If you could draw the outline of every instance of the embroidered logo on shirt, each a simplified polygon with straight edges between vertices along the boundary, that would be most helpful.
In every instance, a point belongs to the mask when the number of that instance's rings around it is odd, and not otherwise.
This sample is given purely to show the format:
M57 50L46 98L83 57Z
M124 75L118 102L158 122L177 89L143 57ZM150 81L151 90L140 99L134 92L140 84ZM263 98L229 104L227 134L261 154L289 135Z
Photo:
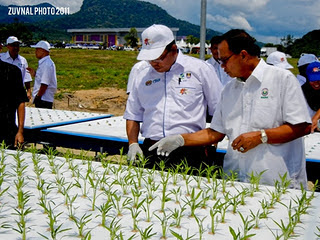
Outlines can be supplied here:
M180 76L181 79L184 79L185 75L184 77L184 73L181 73Z
M154 83L160 82L160 78L152 80L150 80L146 81L145 84L147 86L149 86L153 84Z
M187 89L186 88L182 88L181 90L180 88L180 94L183 95L187 94Z
M261 92L261 98L266 98L264 99L268 98L268 88L263 88Z
M186 72L186 77L189 78L191 78L191 73L189 71L187 74Z

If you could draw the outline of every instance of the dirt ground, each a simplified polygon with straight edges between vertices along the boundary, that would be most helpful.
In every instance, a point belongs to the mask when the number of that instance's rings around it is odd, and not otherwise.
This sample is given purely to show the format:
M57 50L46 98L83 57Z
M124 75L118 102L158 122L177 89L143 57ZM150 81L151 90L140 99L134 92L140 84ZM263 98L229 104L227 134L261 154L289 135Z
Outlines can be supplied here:
M116 116L120 116L124 114L127 99L127 95L125 90L121 89L111 88L101 88L97 89L87 90L82 90L71 92L65 92L61 94L62 98L54 100L54 109L62 110L81 111L88 112L107 113L112 114ZM27 106L32 106L32 104L28 102Z

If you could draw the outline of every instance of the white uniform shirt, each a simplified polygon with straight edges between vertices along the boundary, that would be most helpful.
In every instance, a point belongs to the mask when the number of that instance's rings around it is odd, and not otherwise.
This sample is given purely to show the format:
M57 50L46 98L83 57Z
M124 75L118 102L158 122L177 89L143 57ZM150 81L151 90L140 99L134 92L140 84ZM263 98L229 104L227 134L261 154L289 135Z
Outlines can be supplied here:
M141 128L141 133L143 137L150 138L154 140L158 140L166 136L177 134L194 132L206 127L206 110L208 105L208 112L212 115L220 98L222 86L212 66L201 60L192 57L186 56L179 52L176 62L172 66L169 72L162 73L156 72L151 65L143 69L137 77L134 85L127 102L126 110L124 114L125 119L143 122Z
M18 55L16 59L12 59L8 51L7 52L0 55L0 59L3 61L16 66L21 70L22 75L23 83L30 82L32 81L32 78L28 70L27 69L28 65L27 60L23 57L19 55Z
M51 60L50 56L47 56L39 60L38 67L35 78L33 92L32 94L34 99L37 94L40 88L41 84L45 84L48 85L48 86L44 94L42 95L41 100L51 102L55 101L54 100L54 95L57 89L56 69L55 66L54 62Z
M206 61L206 62L212 65L214 68L218 77L220 80L223 86L224 86L230 81L234 79L235 78L232 78L228 75L217 61L212 57Z
M306 187L306 164L303 138L299 138L283 144L260 144L254 148L245 153L241 153L232 149L231 144L234 139L243 133L278 127L285 123L296 124L305 122L312 123L308 113L302 90L294 76L290 71L268 65L261 59L258 65L248 79L244 82L237 80L233 81L226 85L223 91L222 96L212 120L210 128L222 133L226 134L229 139L229 145L224 160L224 171L239 171L239 177L240 181L249 182L248 174L252 172L257 173L267 169L267 170L262 176L261 184L265 184L274 185L274 180L279 179L279 174L283 175L284 173L288 172L288 176L292 179L291 186L295 188L300 188L300 181Z
M131 70L128 78L127 89L127 94L129 94L132 90L133 84L134 86L134 80L140 72L140 71L146 67L150 66L151 65L147 62L149 61L141 61L139 62L138 62L133 66Z
M297 75L297 78L301 86L305 84L303 83L307 83L305 82L307 81L305 77L301 75ZM314 110L310 108L309 104L307 103L308 112L309 112L311 118L315 115L316 111L314 111Z

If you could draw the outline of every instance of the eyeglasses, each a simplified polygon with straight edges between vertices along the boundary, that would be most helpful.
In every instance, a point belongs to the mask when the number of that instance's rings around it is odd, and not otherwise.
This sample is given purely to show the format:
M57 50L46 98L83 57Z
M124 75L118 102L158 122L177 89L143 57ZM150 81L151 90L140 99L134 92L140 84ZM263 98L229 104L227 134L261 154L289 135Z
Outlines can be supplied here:
M233 52L229 57L223 59L219 59L219 62L222 64L226 65L228 61L234 54Z
M172 50L170 49L166 49L166 50L165 54L162 55L158 58L154 60L153 60L148 61L151 63L159 63L163 61L164 61L164 60L170 52Z

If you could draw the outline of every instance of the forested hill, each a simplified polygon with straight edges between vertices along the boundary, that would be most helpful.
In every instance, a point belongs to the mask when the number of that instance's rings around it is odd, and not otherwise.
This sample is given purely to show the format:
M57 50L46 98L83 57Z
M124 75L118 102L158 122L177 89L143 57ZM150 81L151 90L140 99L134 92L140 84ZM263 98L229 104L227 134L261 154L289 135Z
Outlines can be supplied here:
M200 36L200 26L185 21L179 20L169 15L166 11L154 4L146 2L135 0L84 0L80 10L73 14L55 19L42 20L37 22L37 26L55 29L64 30L72 28L116 28L147 27L155 23L167 25L169 27L178 27L179 29L178 35L183 36L192 35L198 37ZM212 36L220 34L220 33L213 30L207 29L207 39L210 39ZM32 22L27 19L23 19L24 22Z

